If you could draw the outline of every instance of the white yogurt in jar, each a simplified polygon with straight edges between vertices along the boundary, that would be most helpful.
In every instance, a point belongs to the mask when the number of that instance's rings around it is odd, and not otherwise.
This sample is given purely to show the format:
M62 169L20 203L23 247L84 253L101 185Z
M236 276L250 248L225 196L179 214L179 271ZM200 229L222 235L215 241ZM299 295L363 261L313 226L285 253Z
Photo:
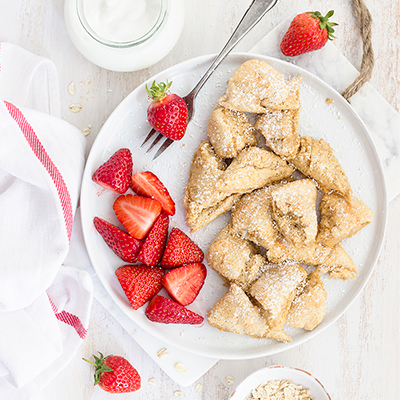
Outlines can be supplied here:
M160 14L161 6L161 0L83 0L83 9L86 20L91 29L100 37L113 42L128 42L137 40L146 35L156 24Z
M65 0L64 9L64 17L68 33L75 46L88 60L101 67L115 71L137 71L155 64L167 55L175 45L179 38L184 24L184 0Z

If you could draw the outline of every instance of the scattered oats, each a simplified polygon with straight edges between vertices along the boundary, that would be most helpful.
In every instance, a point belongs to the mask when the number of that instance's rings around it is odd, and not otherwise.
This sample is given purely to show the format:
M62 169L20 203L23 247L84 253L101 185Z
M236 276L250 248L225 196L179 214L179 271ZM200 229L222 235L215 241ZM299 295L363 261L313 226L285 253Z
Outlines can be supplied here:
M111 92L113 91L113 89L109 89L106 91Z
M202 391L202 384L200 383L198 383L195 388L195 391L198 392Z
M187 373L188 371L186 367L183 363L179 362L174 365L174 366L177 371L181 373Z
M148 382L153 385L157 382L156 381L155 378L149 378Z
M160 358L166 357L169 353L169 351L165 348L160 349L157 353L157 356Z
M91 124L89 124L88 127L90 129L94 126Z
M183 142L182 147L185 147L185 144Z
M82 105L80 104L71 104L69 107L70 111L75 112L73 113L77 113L81 111L82 107Z
M90 131L91 132L90 128L86 128L81 131L84 135L85 136L89 135Z
M183 394L181 391L175 391L174 394L176 397L180 397L184 395Z
M300 385L294 384L293 382L286 380L271 380L263 383L255 389L252 390L252 397L248 397L244 400L255 400L253 399L262 400L314 400L310 395L310 390L304 388Z
M68 86L68 91L70 95L74 95L76 93L76 89L75 84L74 82L70 82Z
M234 377L230 376L232 375L227 375L225 378L227 386L228 385L233 385L235 381Z
M327 104L330 105L333 103L333 100L329 98L327 98L326 101Z

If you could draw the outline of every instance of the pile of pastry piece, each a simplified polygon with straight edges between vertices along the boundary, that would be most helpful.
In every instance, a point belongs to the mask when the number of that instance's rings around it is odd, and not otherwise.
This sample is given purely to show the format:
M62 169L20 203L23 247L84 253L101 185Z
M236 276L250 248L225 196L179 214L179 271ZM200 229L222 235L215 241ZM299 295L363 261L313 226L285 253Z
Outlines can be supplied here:
M358 273L356 265L339 243L357 232L372 220L373 212L365 203L354 197L347 177L329 144L322 139L299 135L300 93L301 77L286 82L281 74L264 61L250 60L240 66L229 79L227 89L210 115L208 126L209 142L203 141L194 155L184 201L187 221L193 232L200 229L222 214L231 211L231 222L218 234L207 251L207 262L229 285L229 289L208 313L208 323L219 330L282 341L292 340L284 330L284 325L312 330L319 324L325 315L327 294L321 278L321 273L328 273L330 278L351 279ZM317 210L317 191L323 194ZM249 115L255 116L254 126L249 121ZM265 139L265 144L258 145L260 136Z

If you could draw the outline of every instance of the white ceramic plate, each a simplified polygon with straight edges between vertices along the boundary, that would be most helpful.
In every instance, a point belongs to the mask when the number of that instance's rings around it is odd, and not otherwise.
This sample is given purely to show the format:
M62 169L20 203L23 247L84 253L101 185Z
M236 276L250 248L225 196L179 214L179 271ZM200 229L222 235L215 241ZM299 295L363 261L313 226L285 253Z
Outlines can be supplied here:
M251 391L259 386L263 383L272 380L288 380L295 384L300 385L305 389L310 389L310 396L315 400L331 400L331 398L321 383L309 373L300 369L282 366L272 366L261 369L255 372L249 376L243 381L240 384L232 394L230 398L232 400L243 400L247 397L251 397Z
M233 359L247 359L273 354L295 346L313 337L337 319L347 308L364 286L372 271L382 243L386 219L386 199L383 173L375 148L364 125L346 101L335 91L321 80L304 70L286 62L258 55L244 54L231 54L220 66L200 92L196 102L196 112L183 139L169 148L162 156L152 162L152 155L146 155L139 147L150 128L146 119L146 110L149 103L144 84L140 86L127 96L109 117L99 133L88 158L82 184L81 207L83 230L88 253L100 279L109 294L125 313L149 333L173 345L197 354L214 358ZM302 76L300 134L323 139L330 143L348 176L355 195L367 203L375 213L374 221L355 236L343 242L343 246L356 263L360 272L356 280L346 282L324 278L328 294L326 315L322 323L312 332L292 328L286 330L292 338L292 343L280 343L269 340L260 340L240 335L220 332L206 323L202 326L168 325L149 322L144 313L145 307L135 311L131 308L113 272L124 263L109 249L93 226L93 217L98 216L120 226L111 207L118 194L102 189L91 180L94 171L119 148L127 147L132 151L134 162L134 172L151 170L164 182L176 204L176 214L170 221L170 227L177 227L189 234L189 228L185 221L185 212L182 201L188 178L191 159L201 140L207 140L206 130L208 118L219 97L225 92L227 80L237 67L245 61L253 58L265 60L286 77ZM167 79L173 81L172 90L183 96L191 90L211 63L213 56L208 55L189 60L170 68L150 79L146 84ZM189 308L205 317L207 312L226 290L220 277L209 268L205 285L196 300ZM205 251L220 230L229 221L229 215L223 215L190 237ZM326 102L327 97L334 101L329 106Z

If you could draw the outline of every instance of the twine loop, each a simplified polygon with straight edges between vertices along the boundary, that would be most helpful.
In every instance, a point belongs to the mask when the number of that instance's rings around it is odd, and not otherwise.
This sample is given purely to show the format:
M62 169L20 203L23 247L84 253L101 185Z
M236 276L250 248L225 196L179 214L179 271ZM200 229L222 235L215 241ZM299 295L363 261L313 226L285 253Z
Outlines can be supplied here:
M354 14L359 24L359 28L363 46L363 55L361 65L360 75L345 89L342 95L348 101L354 94L358 92L363 85L370 80L375 62L371 39L372 23L372 16L362 0L353 0L354 10Z

